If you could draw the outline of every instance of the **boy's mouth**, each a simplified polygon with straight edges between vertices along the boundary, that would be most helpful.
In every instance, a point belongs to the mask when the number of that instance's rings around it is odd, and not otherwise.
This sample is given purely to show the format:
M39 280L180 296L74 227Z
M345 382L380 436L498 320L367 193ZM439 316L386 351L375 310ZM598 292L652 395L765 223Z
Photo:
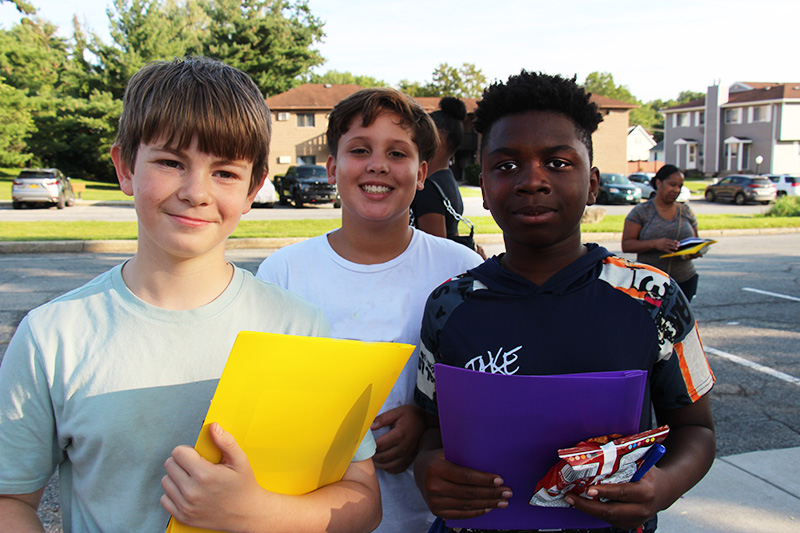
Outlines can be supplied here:
M365 193L372 194L385 194L391 192L392 188L384 185L366 184L361 186L361 188Z
M550 213L555 211L555 209L549 207L541 206L527 206L519 209L515 210L515 214L525 216L540 216L545 214Z

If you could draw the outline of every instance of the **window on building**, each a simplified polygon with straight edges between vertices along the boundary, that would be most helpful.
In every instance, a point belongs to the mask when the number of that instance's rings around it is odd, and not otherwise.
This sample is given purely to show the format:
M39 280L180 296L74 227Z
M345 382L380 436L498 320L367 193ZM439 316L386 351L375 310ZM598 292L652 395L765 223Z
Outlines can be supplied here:
M315 127L315 115L312 113L297 113L297 123L298 127Z
M729 124L740 123L741 121L741 108L730 108L725 110L725 123Z
M316 156L312 155L308 155L304 156L297 156L297 164L307 164L312 165L316 164Z
M700 126L704 125L705 119L705 114L703 111L699 111L695 113L695 124L696 126Z
M769 106L765 105L760 106L755 106L751 108L751 118L750 122L765 122L769 121Z
M676 116L676 122L675 127L686 127L690 125L690 113L678 113Z

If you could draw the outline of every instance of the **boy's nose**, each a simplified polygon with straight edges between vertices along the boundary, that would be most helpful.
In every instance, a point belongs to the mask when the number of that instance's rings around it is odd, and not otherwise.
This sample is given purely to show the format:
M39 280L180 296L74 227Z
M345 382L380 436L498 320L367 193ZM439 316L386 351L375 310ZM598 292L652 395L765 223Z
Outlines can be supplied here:
M387 158L379 154L374 154L369 160L367 166L367 171L374 173L388 173L389 168Z
M208 203L210 196L209 189L210 181L209 177L199 172L189 171L184 176L184 180L180 189L179 194L180 199L185 201L193 205L202 205Z
M550 186L549 177L544 167L537 164L531 164L526 167L524 172L521 173L516 186L517 190L521 192L550 192Z

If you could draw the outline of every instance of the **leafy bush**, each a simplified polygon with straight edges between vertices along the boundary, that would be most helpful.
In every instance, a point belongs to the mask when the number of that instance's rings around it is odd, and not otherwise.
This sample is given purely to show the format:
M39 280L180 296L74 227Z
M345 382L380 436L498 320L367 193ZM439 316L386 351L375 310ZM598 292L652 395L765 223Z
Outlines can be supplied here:
M465 182L467 185L478 186L480 185L479 179L481 168L479 164L474 163L469 165L465 169Z
M776 200L775 204L765 214L765 216L776 217L800 217L800 197L796 196L784 196Z

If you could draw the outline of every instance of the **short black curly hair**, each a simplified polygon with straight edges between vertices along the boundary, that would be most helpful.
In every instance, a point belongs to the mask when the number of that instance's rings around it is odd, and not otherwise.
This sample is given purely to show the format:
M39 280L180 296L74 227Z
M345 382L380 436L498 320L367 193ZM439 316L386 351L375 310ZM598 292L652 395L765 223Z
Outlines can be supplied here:
M474 129L482 135L481 150L486 146L493 125L504 116L529 111L550 111L562 113L572 119L576 126L581 140L588 149L590 164L593 159L593 153L591 136L603 119L598 110L598 106L590 100L591 93L587 93L583 88L576 83L576 77L566 78L556 75L550 75L539 72L529 72L523 69L520 74L510 76L506 82L495 82L484 90L482 99L478 102L475 116Z

